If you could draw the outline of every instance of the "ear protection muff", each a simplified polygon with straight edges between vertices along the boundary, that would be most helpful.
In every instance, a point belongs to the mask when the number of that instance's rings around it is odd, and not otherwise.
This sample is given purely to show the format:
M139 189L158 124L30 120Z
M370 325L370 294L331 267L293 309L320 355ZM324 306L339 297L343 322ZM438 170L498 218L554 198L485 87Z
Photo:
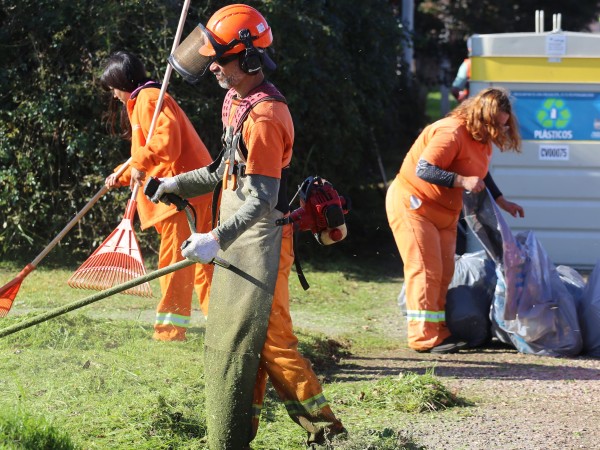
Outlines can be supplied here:
M245 73L252 74L256 74L262 67L262 58L258 49L253 44L251 35L249 29L243 29L239 31L239 40L245 45L245 49L240 57L240 67Z

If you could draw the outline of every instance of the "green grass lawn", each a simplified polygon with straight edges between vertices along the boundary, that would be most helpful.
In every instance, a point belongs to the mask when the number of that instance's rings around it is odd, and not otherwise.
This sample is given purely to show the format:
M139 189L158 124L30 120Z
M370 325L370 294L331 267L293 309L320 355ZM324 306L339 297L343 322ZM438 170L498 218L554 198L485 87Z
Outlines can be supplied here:
M204 317L195 309L188 341L175 343L155 342L151 338L154 309L157 300L121 295L116 295L0 339L0 412L0 448L155 449L206 449L203 355ZM318 271L306 263L304 269L312 288L304 292L293 273L290 280L292 313L299 337L301 351L313 361L317 374L323 378L325 394L351 433L350 439L341 448L354 449L420 448L400 431L423 406L432 404L432 397L444 397L444 388L431 374L356 381L336 381L336 361L351 353L371 354L406 345L396 301L402 280L372 267L367 269L337 263ZM25 278L9 316L0 319L0 329L96 293L72 289L65 284L73 270L40 267ZM303 449L305 436L303 430L291 421L270 387L258 434L252 449ZM10 281L21 268L13 264L0 263L0 285ZM40 434L57 444L23 446ZM159 291L157 280L150 283L157 296Z

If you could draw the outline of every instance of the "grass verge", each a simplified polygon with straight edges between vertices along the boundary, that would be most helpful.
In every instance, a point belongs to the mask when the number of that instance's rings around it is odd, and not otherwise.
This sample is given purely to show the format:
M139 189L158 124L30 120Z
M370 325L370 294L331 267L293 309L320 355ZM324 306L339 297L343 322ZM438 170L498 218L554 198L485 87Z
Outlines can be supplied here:
M24 417L33 417L33 428L52 429L55 436L65 436L66 448L89 449L206 449L206 412L204 408L204 382L203 357L204 319L195 310L187 342L169 343L157 342L150 339L156 300L117 295L0 339L0 390L0 410L8 413L8 423L21 423ZM304 266L312 288L304 292L294 278L290 280L292 313L297 329L300 351L312 361L333 409L350 431L349 439L335 447L342 449L422 449L405 431L415 414L432 413L453 406L454 399L432 373L346 381L336 378L340 366L351 353L376 353L404 346L403 321L397 312L396 298L401 280L372 269L336 264L324 269ZM89 292L70 289L64 285L72 270L39 268L26 278L9 315L0 320L2 329L29 317L87 296ZM255 450L295 450L304 448L305 433L289 419L273 388L269 386L258 435L252 444ZM0 264L0 279L9 280L19 268Z
M41 449L64 450L73 450L76 448L70 439L68 435L47 422L43 417L36 417L32 415L18 411L5 410L0 413L0 448L5 449Z

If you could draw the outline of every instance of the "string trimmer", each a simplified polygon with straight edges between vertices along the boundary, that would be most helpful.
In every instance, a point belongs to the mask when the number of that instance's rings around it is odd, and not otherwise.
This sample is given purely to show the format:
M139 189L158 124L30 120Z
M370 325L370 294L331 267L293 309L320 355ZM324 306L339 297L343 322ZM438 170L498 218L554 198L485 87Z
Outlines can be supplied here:
M102 290L146 274L145 266L133 226L133 221L137 205L136 199L138 191L137 184L127 204L125 214L120 224L102 243L93 253L72 275L68 281L70 287L83 289ZM172 70L171 65L167 63L167 67L146 139L147 144L151 141L163 103ZM176 49L179 43L188 9L190 0L187 0L183 8L173 45L172 52ZM123 292L128 294L146 297L153 297L149 283L145 283Z
M0 330L0 338L4 337L30 327L75 310L116 294L133 289L142 284L194 264L196 262L186 259L165 267L128 281L88 297L54 309L11 326L4 329ZM195 212L187 200L181 198L173 194L166 194L165 199L176 205L178 211L185 210L190 228L191 232L196 232ZM250 282L263 289L268 290L267 285L218 256L211 263L218 265L229 270ZM152 185L157 186L158 180L151 178L147 184L145 194L152 196L156 189ZM150 183L151 188L147 189Z

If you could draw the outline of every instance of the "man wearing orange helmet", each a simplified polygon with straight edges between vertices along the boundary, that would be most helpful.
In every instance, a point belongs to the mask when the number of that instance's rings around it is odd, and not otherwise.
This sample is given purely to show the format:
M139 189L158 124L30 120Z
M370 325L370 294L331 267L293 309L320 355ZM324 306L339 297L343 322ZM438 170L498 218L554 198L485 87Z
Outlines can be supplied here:
M214 75L220 86L228 90L223 106L224 149L212 166L164 179L152 199L156 203L166 192L191 197L211 191L222 183L218 224L210 233L192 233L181 253L188 258L203 263L211 262L218 254L236 267L236 273L216 266L211 291L205 341L206 407L210 449L233 449L248 448L257 431L268 377L284 403L291 418L308 431L308 445L326 445L332 437L346 432L331 410L310 364L298 351L289 310L288 278L294 257L292 245L292 225L277 226L275 222L290 213L286 194L286 179L292 155L294 132L292 119L284 97L265 77L263 69L274 70L276 66L264 50L272 44L272 32L264 17L256 10L246 5L237 4L222 8L212 16L205 27L201 23L169 58L170 64L190 82L195 82L208 70Z

